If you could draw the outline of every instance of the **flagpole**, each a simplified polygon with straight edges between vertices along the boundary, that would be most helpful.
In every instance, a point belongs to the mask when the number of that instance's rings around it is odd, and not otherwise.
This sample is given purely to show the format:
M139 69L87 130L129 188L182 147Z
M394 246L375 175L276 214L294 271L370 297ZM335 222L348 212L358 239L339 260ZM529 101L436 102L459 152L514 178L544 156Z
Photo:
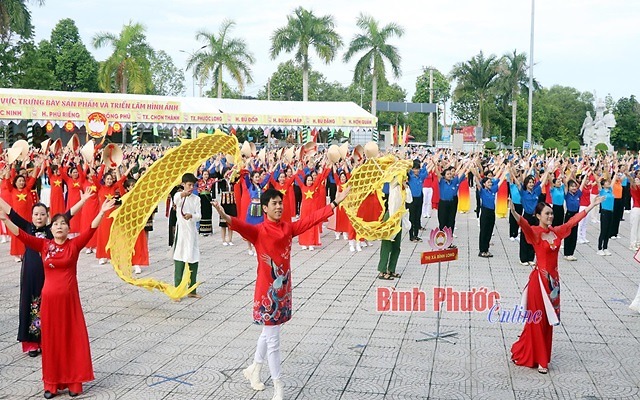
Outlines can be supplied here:
M530 144L531 148L533 148L532 143L532 112L533 90L533 76L534 54L534 20L535 0L531 0L531 24L530 45L529 72L528 113L527 140Z

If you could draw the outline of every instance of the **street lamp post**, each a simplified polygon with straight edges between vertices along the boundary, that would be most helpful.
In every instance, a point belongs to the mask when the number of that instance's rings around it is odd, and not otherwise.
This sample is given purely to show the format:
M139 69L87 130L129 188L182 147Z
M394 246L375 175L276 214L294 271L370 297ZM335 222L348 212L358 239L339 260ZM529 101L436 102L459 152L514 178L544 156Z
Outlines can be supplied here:
M529 73L529 81L528 104L528 115L527 136L527 140L531 149L533 148L532 143L532 111L533 89L533 76L534 54L534 18L535 0L531 0L531 34L530 38Z
M207 45L203 45L203 46L191 52L183 50L179 50L179 51L189 55L192 60L196 54L200 51L207 47ZM192 97L195 97L195 67L192 67Z

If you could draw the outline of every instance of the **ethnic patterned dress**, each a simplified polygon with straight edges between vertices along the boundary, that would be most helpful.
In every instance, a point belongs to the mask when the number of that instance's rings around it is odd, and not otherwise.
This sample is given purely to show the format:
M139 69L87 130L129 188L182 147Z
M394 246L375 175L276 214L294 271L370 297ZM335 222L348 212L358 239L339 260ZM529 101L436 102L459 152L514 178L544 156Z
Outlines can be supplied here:
M583 210L574 216L566 223L562 225L545 229L539 226L531 226L525 218L521 217L518 223L528 243L533 245L537 261L536 267L531 271L528 283L522 295L522 307L533 315L538 311L542 318L538 323L526 323L520 337L513 345L511 349L512 354L511 358L517 365L547 368L551 356L553 325L560 324L560 280L558 272L558 254L562 240L570 234L572 228L587 215Z
M285 323L291 318L292 306L292 289L290 257L292 238L314 227L320 222L328 218L333 213L331 204L293 223L283 221L273 222L266 218L260 225L252 225L238 218L232 218L231 229L239 233L255 246L258 263L256 284L254 296L253 315L254 322L261 325L279 325Z

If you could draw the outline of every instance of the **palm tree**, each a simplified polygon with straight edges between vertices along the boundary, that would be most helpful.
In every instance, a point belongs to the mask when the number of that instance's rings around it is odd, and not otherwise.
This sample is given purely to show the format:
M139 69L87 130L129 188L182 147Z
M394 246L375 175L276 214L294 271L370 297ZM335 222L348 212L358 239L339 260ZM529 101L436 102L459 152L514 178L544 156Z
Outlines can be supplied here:
M303 101L308 101L308 89L310 64L309 57L309 48L313 46L319 58L327 64L335 58L337 50L342 46L342 39L334 29L334 21L333 16L328 15L320 17L316 16L310 11L298 6L294 11L294 15L287 17L287 25L276 30L272 36L271 58L275 59L282 51L290 52L295 49L295 59L303 68Z
M150 60L153 54L153 49L146 43L145 28L142 24L130 22L123 26L119 36L104 32L97 33L93 38L93 46L98 49L108 44L114 49L112 55L100 65L98 78L98 82L101 89L108 93L114 89L121 93L128 93L143 94L148 92L152 87Z
M0 3L0 37L5 39L10 36L10 32L14 32L20 36L27 38L32 36L31 14L27 7L27 1L23 0L2 0ZM36 5L44 5L44 0L32 0Z
M203 39L206 44L202 47L207 49L203 52L197 52L191 55L187 60L187 68L194 68L194 76L200 76L200 81L205 81L211 75L213 81L214 87L217 87L217 97L222 98L223 81L222 77L223 69L227 69L236 83L242 93L245 83L249 83L253 82L251 75L250 65L255 62L252 54L248 52L246 42L242 39L227 37L228 33L235 24L235 22L228 20L224 20L217 36L205 31L199 31L196 36L197 41Z
M518 53L515 49L512 53L505 54L500 62L500 79L501 85L510 96L512 111L512 147L515 143L516 131L517 100L522 88L526 89L527 77L527 56L523 53Z
M372 73L372 95L371 112L375 117L376 113L377 89L377 80L386 77L384 60L388 61L391 67L394 77L398 78L401 74L400 66L401 58L396 47L387 43L390 38L395 36L402 37L404 33L404 29L400 26L394 23L390 23L380 29L378 21L367 15L361 14L357 20L357 25L363 32L356 35L351 42L347 51L343 57L344 62L348 62L356 53L366 52L357 62L354 72L354 83L362 77Z
M496 55L491 55L486 58L481 50L480 53L468 61L455 64L450 74L450 77L457 80L457 85L454 91L454 96L460 96L464 94L469 94L478 100L478 119L477 123L479 127L483 127L484 109L485 102L494 89L499 72L499 63Z

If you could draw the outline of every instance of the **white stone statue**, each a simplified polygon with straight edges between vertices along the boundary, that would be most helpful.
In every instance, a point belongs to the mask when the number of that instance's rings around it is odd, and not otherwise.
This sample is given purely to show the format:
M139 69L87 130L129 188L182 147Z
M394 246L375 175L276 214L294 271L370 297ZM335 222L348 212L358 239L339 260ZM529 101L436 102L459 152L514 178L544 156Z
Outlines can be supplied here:
M604 111L606 110L605 105L602 99L599 99L596 106L596 110L595 121L588 110L586 113L586 117L581 128L580 134L583 136L583 141L586 148L590 150L594 150L596 145L600 143L604 143L608 146L609 150L613 150L613 147L610 142L610 129L616 126L615 116L609 111L605 116Z

